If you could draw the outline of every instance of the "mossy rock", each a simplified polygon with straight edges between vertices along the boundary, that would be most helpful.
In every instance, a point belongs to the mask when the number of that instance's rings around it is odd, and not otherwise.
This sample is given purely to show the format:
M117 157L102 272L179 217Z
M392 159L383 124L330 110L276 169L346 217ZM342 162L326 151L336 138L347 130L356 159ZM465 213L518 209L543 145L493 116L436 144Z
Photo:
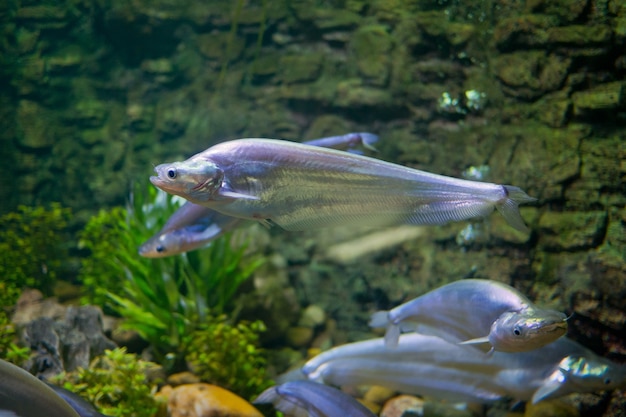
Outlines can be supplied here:
M586 113L601 110L610 110L618 108L626 103L626 83L620 81L609 83L599 85L584 91L576 92L572 95L572 99L574 106L574 115L585 115Z
M93 99L84 99L75 103L73 108L64 115L66 122L77 125L84 128L97 128L102 126L108 118L108 107L107 103Z
M279 65L280 71L280 78L282 82L287 84L303 82L308 82L316 80L320 75L324 58L323 54L317 53L310 53L305 55L289 55L281 57Z
M496 125L478 130L486 137L498 138L493 141L493 148L485 150L491 155L488 161L493 177L501 179L497 182L519 185L532 196L543 200L562 199L562 185L576 178L580 173L581 160L579 150L581 140L589 135L589 129L583 125L572 125L565 129L554 129L538 123L528 123L518 126L510 126L505 129Z
M319 29L325 31L333 31L345 29L350 29L356 27L363 19L360 15L349 10L343 9L320 8L312 10L312 14L311 17L315 26Z
M250 73L254 76L263 77L271 76L277 73L279 69L280 55L279 53L263 53L259 56L250 64L249 69Z
M389 90L366 86L362 84L361 80L350 79L337 84L337 95L333 104L339 107L349 108L362 107L377 107L382 109L391 107L394 103L393 97Z
M331 114L326 114L318 117L312 122L303 139L309 140L336 135L349 132L351 128L351 124L350 121L337 115Z
M348 46L350 52L354 58L358 72L366 81L369 84L377 86L383 86L387 84L390 72L390 52L393 46L393 40L387 31L386 27L379 25L369 25L360 28L354 32L351 40Z
M547 125L554 128L563 127L567 124L571 116L573 107L571 101L566 97L560 97L548 98L546 97L535 104L534 108L538 119Z
M126 109L126 124L137 132L146 132L153 129L155 118L155 106L156 105L138 102L130 102Z
M575 21L583 14L588 6L589 0L530 0L526 2L526 9L533 13L541 13L553 16L558 19L558 23L567 23Z
M502 83L502 89L506 94L526 100L532 100L540 97L548 92L559 89L564 82L571 64L571 59L552 54L548 55L543 51L520 51L509 54L503 54L495 58L494 63L495 73Z
M229 61L237 59L242 53L245 47L245 41L242 37L236 36L232 36L227 32L219 32L213 33L199 35L196 39L198 49L202 55L209 59L222 62L226 60Z
M582 25L570 25L572 26L558 27L552 27L547 30L548 38L548 43L562 44L570 46L587 47L593 44L606 44L610 42L612 37L612 31L610 27L603 25L590 26Z
M540 236L538 246L542 249L548 251L563 251L582 250L596 247L600 245L606 232L607 222L607 213L604 211L593 211L589 212L547 212L543 213L539 220Z
M500 20L495 26L493 34L493 39L496 45L500 50L507 51L513 50L518 48L537 47L547 44L548 36L547 29L556 25L556 20L553 16L534 14L526 14L528 15L514 16Z
M19 101L17 108L17 122L20 129L17 135L17 141L18 145L24 148L35 150L40 150L51 147L55 142L55 136L52 132L51 121L56 119L52 113L41 106L37 102L23 99Z
M66 5L59 6L45 5L39 5L37 6L29 6L19 8L15 17L19 21L25 21L33 25L39 29L61 29L66 27L70 23L71 17L67 15L71 9Z

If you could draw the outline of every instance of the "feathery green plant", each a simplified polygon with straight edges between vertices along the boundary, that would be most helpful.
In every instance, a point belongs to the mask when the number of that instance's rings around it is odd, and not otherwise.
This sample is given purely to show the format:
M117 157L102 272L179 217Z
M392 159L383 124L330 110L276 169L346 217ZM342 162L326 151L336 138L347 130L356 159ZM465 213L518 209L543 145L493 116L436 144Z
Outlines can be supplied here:
M266 367L267 363L264 351L259 346L259 333L266 330L265 325L260 321L249 323L242 322L235 325L229 324L225 316L213 318L187 337L185 349L188 353L185 358L193 371L201 380L224 387L236 393L244 398L251 399L273 384L267 374Z
M238 287L245 281L262 262L261 258L246 259L245 255L246 244L234 249L229 234L218 238L207 248L188 254L158 259L144 259L137 254L137 248L160 227L157 220L164 221L178 208L172 197L150 187L148 193L134 192L128 207L101 212L89 222L81 236L81 245L91 251L91 256L84 260L81 276L88 291L86 299L90 302L104 303L125 319L121 327L135 330L150 343L155 359L161 362L167 362L166 366L175 366L180 363L184 354L181 350L183 336L195 331L209 314L221 314L225 312Z
M113 417L151 417L155 415L158 409L158 404L153 394L157 387L149 383L146 372L154 368L156 364L139 359L136 354L128 354L124 348L118 348L113 350L106 350L103 355L95 358L90 364L88 368L81 368L69 373L63 373L53 379L54 383L81 396L94 405L100 412Z

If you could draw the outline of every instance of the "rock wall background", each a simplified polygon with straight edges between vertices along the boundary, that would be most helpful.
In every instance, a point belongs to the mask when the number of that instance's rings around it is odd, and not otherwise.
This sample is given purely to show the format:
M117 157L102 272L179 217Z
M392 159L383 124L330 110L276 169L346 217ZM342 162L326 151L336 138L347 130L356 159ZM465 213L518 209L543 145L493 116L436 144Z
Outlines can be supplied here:
M123 204L133 181L146 182L155 164L190 156L219 141L242 137L267 137L302 140L354 131L373 131L381 136L377 157L429 171L458 177L488 166L484 180L519 185L539 201L521 211L533 230L528 236L512 230L496 213L482 224L428 228L422 236L352 261L332 261L325 248L338 239L359 238L332 232L288 234L273 229L270 248L279 284L301 303L320 305L347 333L336 338L355 339L367 331L367 315L377 308L386 308L443 283L466 276L488 277L511 283L541 303L573 313L572 335L612 358L625 360L626 260L626 4L619 0L491 0L487 1L405 0L286 1L76 0L53 1L7 0L0 5L1 38L0 71L0 160L7 169L0 190L1 212L9 212L19 204L36 205L55 200L73 209L77 226L101 207Z

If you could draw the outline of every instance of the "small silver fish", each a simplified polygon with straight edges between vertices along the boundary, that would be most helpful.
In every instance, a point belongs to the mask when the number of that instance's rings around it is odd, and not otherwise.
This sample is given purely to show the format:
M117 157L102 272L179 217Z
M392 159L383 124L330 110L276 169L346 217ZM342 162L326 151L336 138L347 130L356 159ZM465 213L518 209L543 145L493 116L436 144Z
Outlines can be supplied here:
M554 371L533 394L532 402L536 403L543 400L550 399L576 392L584 392L610 390L626 387L626 366L613 363L601 357L593 356L569 355L562 359Z
M225 215L209 208L187 202L173 214L160 231L140 246L138 251L141 256L149 258L156 258L170 256L197 249L206 245L225 233L239 227L245 220Z
M3 360L0 360L0 416L31 417L51 416L58 417L81 417L78 413L51 388L43 382L23 369Z
M459 344L475 344L488 343L491 347L488 353L496 351L507 352L522 352L532 350L550 343L563 336L567 333L567 316L555 310L529 308L520 312L504 312L494 321L487 336L468 340Z
M351 396L335 388L322 384L306 380L298 380L284 383L267 389L254 400L253 404L272 403L276 409L289 417L337 417L341 416L360 417L376 417L371 411Z
M205 246L225 233L239 227L244 220L220 213L210 208L186 202L168 220L161 230L140 246L138 253L143 257L156 258L170 256L194 250ZM356 148L360 146L376 151L372 145L378 141L378 135L362 132L360 133L350 133L339 136L327 137L305 142L304 143L313 146L331 147L337 149L355 153L363 153Z
M287 230L303 230L342 225L388 226L402 224L441 224L489 215L496 208L501 212L509 224L518 230L527 231L517 205L535 200L517 187L457 179L429 173L367 157L335 150L271 139L241 139L218 144L182 162L158 165L155 169L157 175L150 178L152 183L163 190L231 216L263 222L271 221Z
M466 279L453 282L438 288L388 311L381 311L373 314L370 323L371 327L387 327L385 338L387 346L392 347L396 345L401 331L417 331L421 333L437 335L449 341L466 344L478 344L489 343L491 347L490 351L517 352L531 350L552 342L565 334L567 330L566 315L558 311L535 308L529 299L512 287L496 281L480 279Z

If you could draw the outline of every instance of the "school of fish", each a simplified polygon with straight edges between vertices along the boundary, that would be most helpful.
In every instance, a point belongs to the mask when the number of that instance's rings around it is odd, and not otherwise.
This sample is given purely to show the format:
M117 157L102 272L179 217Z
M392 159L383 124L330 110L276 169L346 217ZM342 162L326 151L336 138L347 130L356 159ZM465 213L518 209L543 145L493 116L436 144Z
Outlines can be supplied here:
M314 357L300 371L312 382L292 381L267 389L256 402L270 402L287 416L338 416L355 407L349 396L319 383L335 385L381 385L399 391L456 401L489 402L506 398L536 402L573 393L626 387L626 368L600 357L567 337L567 316L561 312L538 307L513 287L493 280L463 279L437 288L389 311L375 312L369 326L386 328L385 337L339 346ZM184 161L158 165L150 181L158 188L187 200L180 213L192 208L205 217L173 215L174 225L170 222L152 239L184 230L188 237L193 227L218 224L222 216L233 221L217 228L228 231L246 221L255 221L293 231L345 225L383 227L403 224L434 225L485 217L497 209L512 228L528 231L517 206L535 200L518 187L452 178L409 168L361 155L323 147L346 149L346 144L368 147L378 139L375 135L361 133L325 138L304 144L268 139L242 139L220 143ZM168 247L167 254L180 253L191 246L176 244L177 237ZM206 244L214 238L198 233L195 248ZM353 415L369 415L356 408ZM155 256L152 250L143 252L143 256ZM359 141L359 134L370 141Z

